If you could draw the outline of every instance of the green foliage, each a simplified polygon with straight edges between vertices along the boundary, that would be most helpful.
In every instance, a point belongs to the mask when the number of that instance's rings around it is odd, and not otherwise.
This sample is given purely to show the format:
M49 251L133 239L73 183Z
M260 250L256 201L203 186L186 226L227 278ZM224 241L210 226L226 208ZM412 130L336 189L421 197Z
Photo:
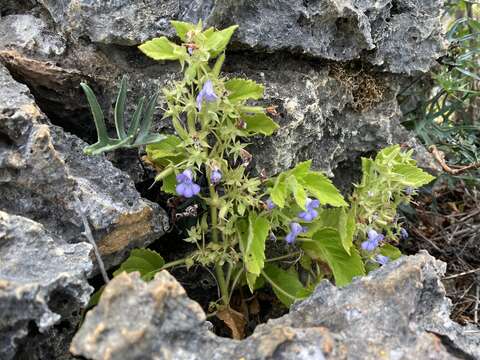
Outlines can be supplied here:
M145 97L141 98L132 119L130 127L127 132L125 128L124 114L126 97L126 79L125 75L122 79L114 113L115 119L115 125L118 138L114 140L108 136L103 112L92 89L86 84L82 82L81 86L85 93L91 109L98 136L98 142L85 148L84 153L91 155L95 155L120 148L133 148L160 141L166 137L160 134L150 134L149 132L153 119L154 112L158 94L154 95L148 99L147 104L144 111Z
M480 6L477 2L461 0L452 0L447 2L443 22L449 25L446 34L449 45L447 56L443 57L431 76L431 80L426 85L416 86L425 80L425 76L416 79L414 83L404 89L402 93L402 105L405 116L404 124L415 131L417 135L427 147L434 145L445 153L447 162L452 166L464 166L480 162L480 153L479 120L480 110L479 101L480 89L478 85L480 80ZM478 183L479 175L478 169L474 169L455 177L467 180L473 183ZM415 106L411 106L411 99L417 99ZM429 87L429 91L424 90Z
M313 234L310 240L300 242L301 246L311 258L326 262L332 271L336 284L339 286L347 285L356 276L365 275L365 270L362 259L356 249L350 249L350 254L344 249L339 231L332 228L324 227Z
M403 152L398 145L382 150L375 159L363 159L363 178L348 203L330 180L322 173L311 168L312 162L306 161L273 177L254 177L248 169L253 156L247 152L245 140L252 136L271 136L279 127L263 107L248 102L262 99L265 87L247 79L226 79L221 76L221 68L225 58L224 51L236 27L232 26L222 31L211 28L204 30L201 23L171 22L183 44L178 45L163 37L151 40L140 46L141 50L153 59L179 61L184 77L163 89L163 100L166 104L164 118L171 120L176 134L165 136L146 146L147 160L159 172L155 180L162 183L162 191L190 198L186 204L195 202L200 210L195 224L187 230L189 236L183 240L196 245L197 249L186 257L166 264L159 254L145 249L133 250L130 256L115 273L139 271L145 280L150 280L159 270L180 264L190 267L195 264L214 268L221 295L218 303L213 304L212 309L220 310L228 307L232 291L247 284L252 293L262 286L270 285L281 302L287 306L311 293L320 279L331 278L340 286L348 284L354 277L363 275L374 266L375 255L384 254L394 260L400 253L390 242L395 243L399 229L395 216L398 204L411 199L405 188L416 188L432 180L431 176L417 168L410 152ZM120 140L138 134L123 128L123 114L126 91L122 82L115 110L117 131ZM387 238L374 252L366 252L360 247L370 229L385 233ZM269 249L273 241L285 240L282 256L271 258ZM138 106L132 122L143 134L147 126L141 120L143 101ZM99 133L106 133L105 123L97 121L100 117L97 107L92 106ZM147 105L147 115L152 112L150 99ZM288 270L283 262L289 260Z
M121 265L118 270L114 271L114 276L126 271L128 273L136 271L140 272L141 278L147 281L151 280L157 272L161 270L165 263L164 259L156 252L152 250L148 249L135 249L131 251L130 255Z

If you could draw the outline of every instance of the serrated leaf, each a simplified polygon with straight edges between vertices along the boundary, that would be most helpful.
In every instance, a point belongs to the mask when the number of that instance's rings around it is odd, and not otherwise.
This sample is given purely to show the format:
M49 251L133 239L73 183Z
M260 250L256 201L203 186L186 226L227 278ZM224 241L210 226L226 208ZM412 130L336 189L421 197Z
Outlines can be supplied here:
M215 57L224 51L230 40L234 32L238 27L238 25L234 25L220 31L208 31L211 29L208 29L202 33L206 36L206 40L204 44L205 48L209 51L212 57Z
M353 248L350 255L344 249L339 232L335 229L331 228L323 228L316 232L312 237L312 241L301 242L301 246L313 259L320 259L326 262L332 271L337 286L343 286L349 284L354 277L366 274L363 262L357 250Z
M308 160L308 161L301 162L296 165L293 169L289 171L290 174L296 177L298 181L302 181L300 180L305 176L310 173L310 171L312 160Z
M228 99L232 102L237 102L250 99L257 100L263 98L264 90L263 85L257 83L251 80L242 79L238 78L234 78L229 80L225 82L225 89L229 92Z
M270 224L266 218L258 216L254 213L250 213L248 221L248 233L241 238L241 249L245 266L248 272L257 275L259 275L264 266L265 256L265 242L270 229Z
M381 255L388 256L391 260L395 260L401 257L402 255L401 251L393 245L386 243L380 249L380 251Z
M285 202L287 195L287 188L285 180L287 174L283 173L279 175L278 175L276 179L273 187L270 192L270 197L275 204L281 208L285 207Z
M185 47L180 46L170 41L164 36L159 38L155 38L144 43L139 46L139 49L146 55L151 58L155 60L185 60L188 56Z
M304 210L306 210L306 207L307 195L304 188L303 187L292 174L291 176L288 176L286 181L289 189L293 194L296 202L299 207Z
M286 271L272 264L266 264L262 274L266 281L270 283L275 294L278 298L286 307L290 307L294 302L295 300L300 299L299 294L302 294L304 288L298 277L297 273L293 271Z
M429 183L436 178L421 169L413 165L401 164L394 166L392 171L402 176L403 178L402 182L407 186L416 187L414 188L420 187Z
M161 189L162 191L168 194L176 194L176 175L173 173L167 176L162 180L162 184Z
M270 118L270 117L263 113L257 113L259 114L248 115L244 114L242 117L246 124L246 132L251 135L262 134L268 136L272 135L275 130L279 128L279 125Z
M158 165L164 167L172 163L177 163L181 161L185 158L185 154L183 153L182 149L177 146L182 143L180 139L174 135L170 135L163 139L162 141L147 145L146 148L147 156L149 160Z
M154 275L162 268L165 263L164 259L156 252L152 250L148 249L135 249L131 251L130 255L121 265L119 269L114 272L114 276L118 275L124 271L128 273L136 271L140 272L142 279L146 281L153 279Z
M183 42L187 41L187 32L195 30L196 25L195 24L179 21L170 21L171 24L175 29L177 35Z
M339 191L328 178L324 175L318 172L311 172L304 176L301 181L306 190L309 192L323 204L331 205L337 207L346 206L348 205Z
M344 208L331 208L327 209L323 209L320 213L318 219L310 226L309 230L306 234L306 236L311 236L322 228L332 228L337 230L340 236L342 245L346 252L350 255L353 244L353 238L356 228L355 218L352 213Z

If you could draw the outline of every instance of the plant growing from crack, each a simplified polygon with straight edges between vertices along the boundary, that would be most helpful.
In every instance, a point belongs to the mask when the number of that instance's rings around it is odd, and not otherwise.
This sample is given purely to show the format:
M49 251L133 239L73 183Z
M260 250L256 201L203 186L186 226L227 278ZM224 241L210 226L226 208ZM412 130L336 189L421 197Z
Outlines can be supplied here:
M327 277L333 277L337 285L342 286L349 283L353 278L400 256L400 252L392 245L405 235L395 216L397 205L410 201L414 189L434 179L417 167L409 152L402 151L398 145L381 150L375 160L363 158L363 178L351 197L349 205L331 181L322 173L311 169L311 161L306 161L273 177L253 176L248 169L253 157L247 150L246 139L256 136L270 136L280 127L269 115L275 111L249 102L263 98L264 86L248 79L223 77L221 73L226 47L237 26L218 31L213 28L203 29L202 25L173 21L173 25L182 44L178 45L163 37L147 41L138 48L154 60L175 60L180 62L184 77L163 90L163 98L166 103L164 118L170 119L175 130L175 135L152 135L148 133L157 97L153 96L143 111L143 99L137 108L129 132L123 131L123 116L126 88L123 79L114 113L118 139L110 139L107 135L101 111L90 88L83 84L99 133L99 142L86 148L87 153L94 154L122 147L146 146L147 160L159 171L155 181L162 183L162 191L199 204L208 211L197 213L197 223L189 229L186 241L195 245L196 250L184 258L168 263L155 251L137 248L115 273L139 271L145 280L151 280L158 271L181 265L191 268L195 264L213 269L221 297L211 305L211 310L232 329L234 337L242 337L242 315L230 307L232 295L236 289L246 286L253 293L268 283L280 301L287 306L309 295L318 282ZM282 252L273 256L269 244L283 242Z

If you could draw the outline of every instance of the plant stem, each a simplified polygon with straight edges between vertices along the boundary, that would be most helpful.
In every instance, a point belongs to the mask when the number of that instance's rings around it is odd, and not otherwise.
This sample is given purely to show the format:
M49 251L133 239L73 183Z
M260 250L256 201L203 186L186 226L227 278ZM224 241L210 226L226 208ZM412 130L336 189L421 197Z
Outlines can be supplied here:
M221 299L223 303L223 305L228 306L229 304L229 293L227 284L225 278L225 276L222 265L221 266L218 262L215 266L215 272L220 289L221 295Z
M212 204L210 206L211 217L212 227L212 240L215 244L219 242L218 229L217 230L218 222L218 210L216 204L215 204L218 200L218 196L213 185L211 183L209 178L209 185L210 195L212 200ZM218 283L220 288L221 298L223 305L228 306L229 298L229 294L228 287L222 265L216 262L215 268L215 272Z
M286 259L294 257L296 257L302 253L299 251L297 252L296 252L289 254L273 258L271 258L264 261L266 262L272 262Z
M175 266L184 264L187 260L186 258L181 258L183 259L180 259L166 263L162 266L161 270L164 270Z

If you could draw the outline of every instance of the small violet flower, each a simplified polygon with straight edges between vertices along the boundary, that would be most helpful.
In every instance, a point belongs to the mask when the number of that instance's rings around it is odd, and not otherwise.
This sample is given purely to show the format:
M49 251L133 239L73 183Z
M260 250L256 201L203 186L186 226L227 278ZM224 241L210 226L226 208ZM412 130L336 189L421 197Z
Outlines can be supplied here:
M409 235L406 229L402 228L400 228L400 237L403 241L404 240L408 239Z
M217 184L221 181L222 177L222 174L220 170L218 169L214 169L211 174L211 175L210 179L212 184Z
M381 265L384 265L390 262L390 258L387 256L382 255L378 255L375 257L375 261Z
M202 90L201 90L197 96L196 101L197 107L199 111L201 110L203 101L210 102L216 101L218 98L214 91L212 82L211 80L207 80L203 86Z
M186 198L190 198L196 195L200 192L200 186L193 182L193 174L190 169L186 169L186 170L176 176L177 183L176 190L177 194Z
M298 214L299 218L305 221L311 221L317 217L318 213L315 209L319 207L320 205L319 201L317 199L313 199L307 198L306 205L306 211L303 211Z
M273 202L270 198L265 201L265 205L266 204L268 210L273 210L276 206L274 202Z
M362 242L361 246L363 250L370 252L377 248L380 242L384 239L384 235L377 233L375 230L371 229L367 231L368 238L366 241Z
M405 193L408 195L412 195L414 191L414 190L413 188L409 186L409 188L408 186L405 190Z
M301 233L307 232L307 230L306 228L301 226L300 224L296 222L291 222L290 225L291 232L286 235L285 239L288 244L290 244L294 243L298 235Z

